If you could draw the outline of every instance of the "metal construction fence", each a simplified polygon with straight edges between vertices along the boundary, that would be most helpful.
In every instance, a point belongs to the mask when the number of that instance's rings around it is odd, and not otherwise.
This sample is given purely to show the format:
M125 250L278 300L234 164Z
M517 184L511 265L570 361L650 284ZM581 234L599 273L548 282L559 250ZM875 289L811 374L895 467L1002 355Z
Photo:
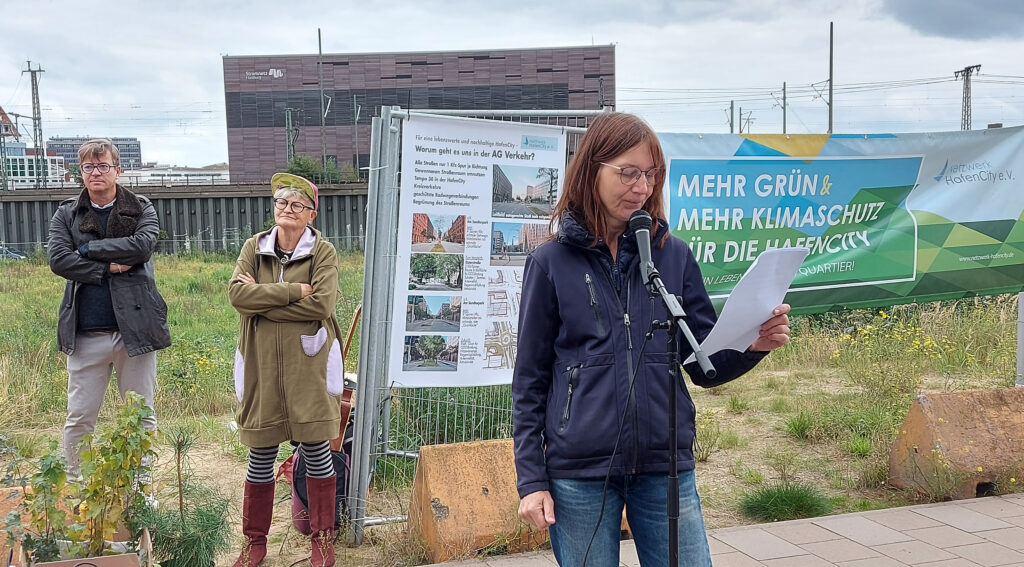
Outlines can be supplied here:
M364 278L373 285L364 286L356 418L349 506L354 544L362 543L364 527L406 520L419 448L423 445L506 438L512 435L512 403L510 386L406 388L391 387L387 375L391 323L391 297L395 277L401 167L400 161L403 122L412 115L430 115L562 126L568 134L567 147L571 155L590 120L604 111L471 111L407 110L396 107L384 107L380 116L373 119L372 132Z

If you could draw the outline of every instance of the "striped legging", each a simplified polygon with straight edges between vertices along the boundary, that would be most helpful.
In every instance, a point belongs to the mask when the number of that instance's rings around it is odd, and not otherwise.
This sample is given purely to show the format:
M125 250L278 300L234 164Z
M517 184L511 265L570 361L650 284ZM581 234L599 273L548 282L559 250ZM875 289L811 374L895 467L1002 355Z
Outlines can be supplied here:
M325 440L320 442L307 443L299 442L299 452L306 465L307 477L312 478L326 478L335 474L330 453L329 441ZM279 450L277 445L269 447L257 448L250 448L249 455L246 481L255 484L262 484L274 482L274 466Z

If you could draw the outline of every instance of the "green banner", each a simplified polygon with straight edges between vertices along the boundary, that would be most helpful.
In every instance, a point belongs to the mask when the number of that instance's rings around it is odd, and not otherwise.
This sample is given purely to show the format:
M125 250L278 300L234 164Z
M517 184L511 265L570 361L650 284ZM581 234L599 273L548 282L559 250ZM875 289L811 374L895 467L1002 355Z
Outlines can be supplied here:
M756 136L660 134L668 166L666 189L672 233L689 243L698 259L708 292L719 306L758 253L771 248L799 246L810 250L786 298L798 312L818 312L840 307L866 307L1020 291L1024 285L1024 228L1019 220L1024 209L1024 185L1019 180L1024 132L1020 127L991 131L898 135L846 136Z

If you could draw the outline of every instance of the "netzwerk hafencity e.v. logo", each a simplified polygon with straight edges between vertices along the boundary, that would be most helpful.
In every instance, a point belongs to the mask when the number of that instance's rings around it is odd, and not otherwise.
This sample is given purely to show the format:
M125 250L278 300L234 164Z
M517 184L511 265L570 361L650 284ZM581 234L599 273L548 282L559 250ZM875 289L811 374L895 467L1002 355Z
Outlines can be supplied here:
M957 185L967 183L994 183L1011 181L1015 179L1014 172L1011 168L995 169L989 160L980 160L963 163L956 163L951 166L948 158L939 172L933 179L937 182L943 182L947 185Z

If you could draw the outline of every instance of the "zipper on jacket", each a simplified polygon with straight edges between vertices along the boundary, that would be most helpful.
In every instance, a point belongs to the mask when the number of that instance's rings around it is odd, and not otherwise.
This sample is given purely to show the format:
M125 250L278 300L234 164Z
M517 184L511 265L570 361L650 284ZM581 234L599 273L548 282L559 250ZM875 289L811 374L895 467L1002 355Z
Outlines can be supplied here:
M626 283L627 293L626 303L624 307L617 293L615 295L622 317L626 332L627 354L627 372L628 384L633 384L635 376L632 354L633 347L630 322L628 310L631 299L632 286ZM633 456L630 474L636 474L639 450L637 406L636 402L635 391L630 389L627 403L632 414L633 434ZM613 290L615 286L611 275L605 268L604 272Z
M568 394L567 399L563 413L560 430L564 430L570 417L570 408L577 377L582 364L583 363L578 363L578 364L567 367L568 375Z
M632 360L632 355L633 345L631 335L631 325L628 310L631 299L631 293L632 287L627 283L627 294L626 307L623 313L624 323L626 331L628 358L630 366L629 369L630 383L632 384L635 379ZM635 388L632 388L630 392L629 401L633 417L634 445L632 469L632 474L636 474L639 449L639 429Z
M597 300L597 296L591 275L589 272L585 274L585 280L590 296L590 305L593 311L599 334L604 334L603 324L600 313L600 306Z

